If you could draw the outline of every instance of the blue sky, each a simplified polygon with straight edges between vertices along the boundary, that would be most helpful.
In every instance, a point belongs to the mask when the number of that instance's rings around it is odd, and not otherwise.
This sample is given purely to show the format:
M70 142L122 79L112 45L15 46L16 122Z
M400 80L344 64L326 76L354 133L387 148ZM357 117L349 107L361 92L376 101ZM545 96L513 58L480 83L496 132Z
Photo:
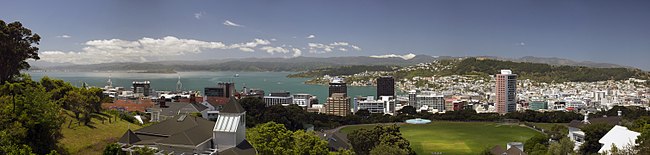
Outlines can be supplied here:
M631 1L622 0L612 1L589 0L579 1L553 0L538 1L512 0L485 1L437 0L407 1L352 1L346 0L306 1L207 1L203 0L191 1L33 1L5 1L0 8L0 18L6 22L19 21L43 37L40 44L42 61L84 64L104 62L211 59L253 57L284 57L305 56L316 57L381 55L388 54L421 54L447 56L497 56L514 58L525 56L557 57L583 61L605 62L633 66L648 70L650 65L650 0Z

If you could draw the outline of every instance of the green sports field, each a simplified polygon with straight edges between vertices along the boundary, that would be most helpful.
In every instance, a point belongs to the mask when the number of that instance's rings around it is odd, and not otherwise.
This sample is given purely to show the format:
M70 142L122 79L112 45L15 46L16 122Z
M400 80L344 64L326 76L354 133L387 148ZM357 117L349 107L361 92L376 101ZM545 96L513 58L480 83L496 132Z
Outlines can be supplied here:
M419 125L408 124L400 125L400 130L405 138L410 141L411 147L419 154L425 155L434 154L477 154L487 147L491 147L495 145L501 145L505 148L506 143L514 141L524 142L529 138L540 133L528 128L516 125L503 125L498 123L482 122L437 122L435 121L429 124ZM355 129L364 128L371 128L375 125L369 125L365 126L352 126L341 129L340 132L345 133L349 133Z

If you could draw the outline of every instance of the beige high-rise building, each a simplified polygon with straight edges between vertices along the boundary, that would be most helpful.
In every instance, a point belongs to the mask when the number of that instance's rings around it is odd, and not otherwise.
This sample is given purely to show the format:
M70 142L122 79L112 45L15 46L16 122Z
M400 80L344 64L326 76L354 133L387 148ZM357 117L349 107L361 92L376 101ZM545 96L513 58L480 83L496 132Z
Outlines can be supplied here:
M350 100L351 99L345 95L347 94L341 93L334 93L327 99L324 109L325 107L325 113L328 114L340 116L345 116L350 115L351 111Z
M495 102L495 106L498 113L503 114L516 111L516 84L517 74L512 74L512 70L501 70L501 74L497 74L496 77L495 93L496 95Z

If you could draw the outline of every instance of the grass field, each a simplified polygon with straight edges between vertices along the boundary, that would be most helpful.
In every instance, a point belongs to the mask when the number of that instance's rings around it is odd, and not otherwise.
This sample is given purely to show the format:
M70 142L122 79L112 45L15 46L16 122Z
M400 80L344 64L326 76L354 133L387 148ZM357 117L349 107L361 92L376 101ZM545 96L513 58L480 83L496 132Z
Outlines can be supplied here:
M81 125L77 125L76 120L71 112L68 112L68 116L66 117L66 121L62 126L62 131L63 138L59 140L59 146L61 146L71 154L101 154L105 146L110 143L116 142L129 128L133 130L141 128L139 125L133 124L118 118L117 122L108 123L108 117L111 115L96 115L89 124L89 126L86 126L82 123ZM68 128L69 120L73 120L72 125ZM101 119L104 119L104 123L102 123Z
M435 121L429 124L419 125L408 124L400 125L400 130L403 136L410 141L411 147L419 154L425 155L432 154L477 154L487 147L492 147L499 144L505 148L506 143L515 141L524 142L531 137L540 133L529 128L516 125L502 125L497 123L483 122L437 122ZM356 129L363 128L371 128L375 125L370 125L366 126L352 126L341 129L340 132L345 133L349 133Z

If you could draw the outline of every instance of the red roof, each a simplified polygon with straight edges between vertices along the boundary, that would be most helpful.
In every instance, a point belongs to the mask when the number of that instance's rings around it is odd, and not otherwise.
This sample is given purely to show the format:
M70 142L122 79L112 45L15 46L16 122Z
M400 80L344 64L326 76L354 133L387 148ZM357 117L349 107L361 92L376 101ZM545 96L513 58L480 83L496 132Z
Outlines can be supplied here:
M207 97L206 101L212 105L224 105L229 102L229 98L223 97Z
M154 106L153 102L152 101L147 99L131 100L127 100L119 99L121 100L116 100L112 103L102 103L102 108L105 109L124 109L127 111L139 111L143 112L147 109L145 108L150 108Z

